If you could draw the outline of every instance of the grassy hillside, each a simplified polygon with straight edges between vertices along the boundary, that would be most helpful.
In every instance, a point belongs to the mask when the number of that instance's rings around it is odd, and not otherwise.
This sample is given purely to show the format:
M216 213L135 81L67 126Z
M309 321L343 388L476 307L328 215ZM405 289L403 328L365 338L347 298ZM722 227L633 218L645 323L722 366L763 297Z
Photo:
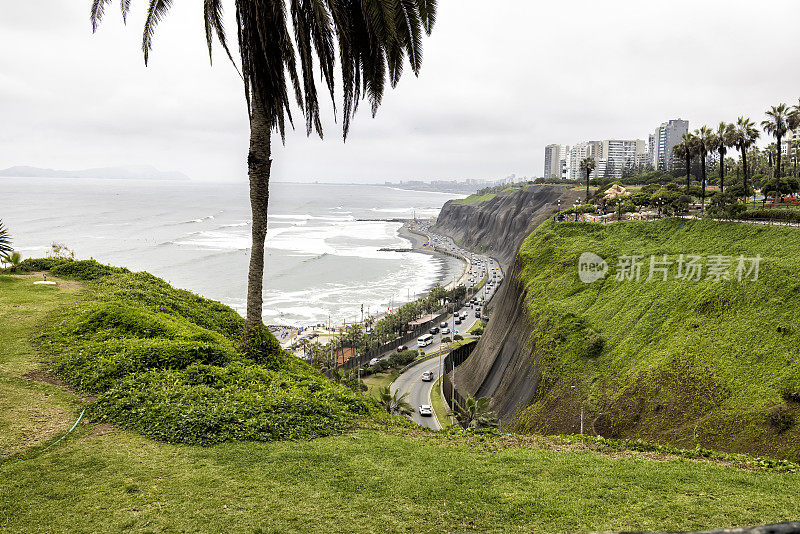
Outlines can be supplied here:
M794 459L800 455L800 425L795 421L800 411L800 329L796 321L800 314L800 232L792 228L671 219L653 223L637 222L609 225L547 222L527 238L520 251L528 310L533 324L532 351L541 360L542 378L534 403L515 418L514 430L554 433L577 432L580 404L584 403L586 432L618 437L651 439L687 447L700 446ZM733 256L732 280L710 280L690 281L674 279L678 267L672 264L668 281L644 281L649 275L650 254L676 262L680 254ZM578 278L578 258L588 250L608 260L610 272L606 278L586 285ZM618 281L613 274L621 255L644 255L641 281ZM734 273L737 256L762 256L758 281L738 281Z
M138 427L132 431L85 416L70 435L61 440L86 406L90 414L97 397L69 389L46 371L59 353L49 342L63 330L64 354L73 354L78 343L99 344L109 350L96 363L114 362L119 352L104 343L102 332L123 333L126 344L156 330L164 342L219 344L222 357L236 359L237 338L223 333L238 321L225 307L173 289L148 275L119 271L101 280L70 280L50 274L57 287L33 286L34 276L0 276L0 532L190 532L581 532L609 530L680 530L774 522L800 516L798 466L711 455L702 450L678 454L663 449L572 439L428 432L376 413L353 418L352 429L312 440L232 441L203 446L152 439ZM91 330L86 327L106 317L113 302L153 314L134 337L124 321ZM74 376L111 377L113 366L90 367ZM132 369L145 363L129 345L120 345ZM131 372L128 376L179 372L181 363L174 368ZM111 298L115 291L124 291L130 301ZM197 409L203 410L207 403L198 395Z
M459 204L468 205L476 204L488 201L496 196L495 192L482 195L474 194L462 199L457 199L452 202Z

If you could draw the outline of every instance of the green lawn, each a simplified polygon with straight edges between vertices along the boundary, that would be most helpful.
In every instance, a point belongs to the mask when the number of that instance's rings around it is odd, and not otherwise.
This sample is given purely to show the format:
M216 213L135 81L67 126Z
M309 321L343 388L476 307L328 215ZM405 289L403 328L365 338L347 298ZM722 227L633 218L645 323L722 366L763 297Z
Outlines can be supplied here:
M377 398L377 390L381 387L389 386L395 379L398 375L396 369L389 372L379 373L371 375L363 379L364 384L368 387L367 394Z
M447 414L449 410L444 402L441 393L441 377L436 380L431 393L431 404L441 427L446 429L450 424L450 418Z
M4 458L0 462L0 531L9 533L96 532L470 532L580 532L629 529L674 530L753 524L784 520L800 516L800 475L762 469L743 469L718 463L613 449L556 438L508 436L473 436L425 431L388 418L368 419L350 433L307 441L231 442L208 446L163 443L133 432L85 420L68 438L44 450L35 444L51 443L70 428L85 401L58 386L39 383L22 376L40 365L40 357L28 341L45 326L48 311L78 302L84 297L79 287L41 288L32 286L30 280L0 277L0 381L4 395L11 391L17 400L0 404Z

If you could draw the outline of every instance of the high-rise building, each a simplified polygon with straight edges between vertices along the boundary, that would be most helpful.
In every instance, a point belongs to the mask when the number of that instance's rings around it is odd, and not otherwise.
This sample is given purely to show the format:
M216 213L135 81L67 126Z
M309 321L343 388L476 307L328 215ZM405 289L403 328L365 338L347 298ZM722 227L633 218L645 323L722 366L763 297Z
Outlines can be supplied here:
M638 139L625 140L615 139L603 140L598 163L598 176L610 177L621 180L624 170L637 167L643 159L647 157L647 148L644 140Z
M565 145L552 144L545 147L544 178L557 178L562 179L566 178L566 165L570 148Z
M653 168L665 172L673 169L673 147L682 141L682 136L689 132L689 122L679 119L675 119L662 123L655 131L653 137Z

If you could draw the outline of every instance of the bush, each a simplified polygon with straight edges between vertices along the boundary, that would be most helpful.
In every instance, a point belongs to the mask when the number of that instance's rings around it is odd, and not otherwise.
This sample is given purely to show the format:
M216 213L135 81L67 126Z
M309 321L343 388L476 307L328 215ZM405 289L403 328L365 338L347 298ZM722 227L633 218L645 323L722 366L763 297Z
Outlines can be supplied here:
M339 433L349 427L354 416L367 414L368 403L360 396L344 387L336 385L319 375L314 375L310 368L296 373L269 370L257 365L235 363L224 367L195 364L183 370L159 370L129 375L101 396L91 410L92 416L164 441L205 445L235 440L254 440L307 439Z
M367 414L373 402L348 388L350 377L339 386L281 348L275 337L263 327L250 332L247 347L240 344L245 321L228 307L172 287L154 276L100 265L95 262L60 263L63 275L86 280L92 287L95 300L82 307L71 307L51 317L51 322L35 343L49 355L53 369L77 390L100 395L88 412L92 417L166 441L207 445L232 440L304 439L337 433L349 427L356 416ZM29 266L41 267L57 265L29 262Z
M452 339L449 337L442 337L441 342L442 343L448 343L452 342Z
M399 353L395 353L390 356L389 361L390 366L395 367L402 367L414 361L418 356L418 352L414 350L406 350Z
M96 280L102 277L117 273L130 272L126 269L124 269L103 265L93 260L80 260L78 261L68 261L56 266L51 269L51 273L55 276L80 280Z
M479 326L475 328L470 332L475 336L481 336L484 332L484 328L483 326Z
M739 219L750 220L772 220L795 223L800 223L800 210L784 209L762 209L760 210L753 210L744 212L739 215Z
M49 271L58 266L71 262L72 260L68 258L38 258L36 259L30 258L22 261L16 268L16 272L30 272Z
M786 405L782 404L774 407L768 412L768 420L770 424L778 433L782 433L786 431L794 425L794 416Z
M585 353L587 357L594 358L600 356L604 347L604 340L595 330L589 330L585 336Z
M464 339L462 335L458 334L457 334L452 338L456 341L459 341Z
M55 370L77 389L91 393L95 393L108 389L114 382L131 373L155 369L182 369L194 363L224 364L236 358L234 351L224 345L202 342L159 339L125 339L100 342L87 342L68 349L55 361Z

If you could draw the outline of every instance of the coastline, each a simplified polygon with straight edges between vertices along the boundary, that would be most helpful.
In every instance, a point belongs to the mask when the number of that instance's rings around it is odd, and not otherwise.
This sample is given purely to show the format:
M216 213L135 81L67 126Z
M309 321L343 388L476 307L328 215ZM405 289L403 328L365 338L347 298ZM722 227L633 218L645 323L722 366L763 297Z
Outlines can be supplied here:
M398 236L411 242L411 251L415 253L427 254L440 260L443 264L443 268L433 285L429 287L426 291L431 289L437 284L441 284L444 288L456 281L461 280L466 275L469 268L468 262L463 259L439 252L423 248L423 244L427 241L424 237L410 230L405 222L398 230Z

